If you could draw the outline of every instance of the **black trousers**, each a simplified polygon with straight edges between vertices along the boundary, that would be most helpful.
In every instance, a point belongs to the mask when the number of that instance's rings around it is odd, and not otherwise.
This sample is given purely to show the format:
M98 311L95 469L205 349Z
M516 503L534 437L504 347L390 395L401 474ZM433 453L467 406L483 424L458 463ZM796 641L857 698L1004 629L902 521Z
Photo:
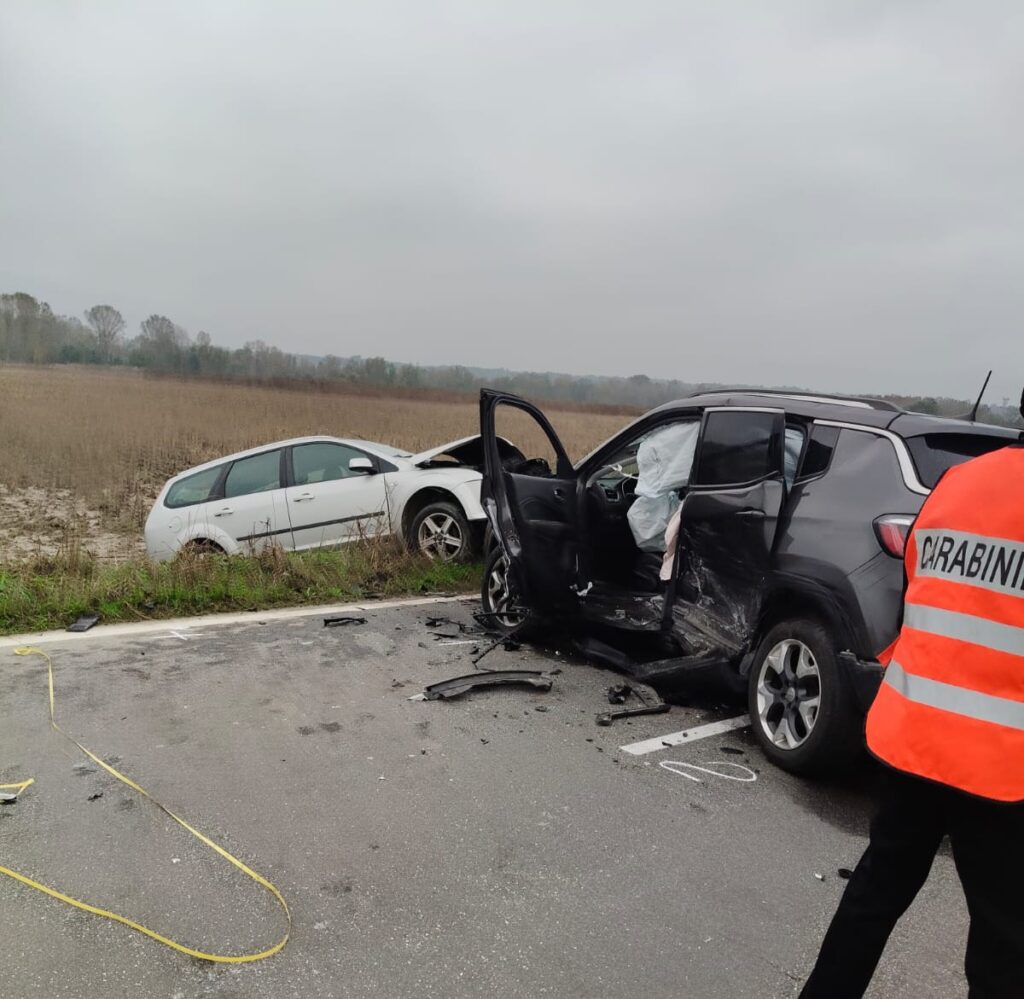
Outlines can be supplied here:
M1024 996L1024 804L1006 804L975 798L949 788L887 770L878 813L871 826L870 843L847 886L800 999L860 999L867 988L893 927L923 886L943 837L948 835L970 915L965 964L970 999L1007 999Z

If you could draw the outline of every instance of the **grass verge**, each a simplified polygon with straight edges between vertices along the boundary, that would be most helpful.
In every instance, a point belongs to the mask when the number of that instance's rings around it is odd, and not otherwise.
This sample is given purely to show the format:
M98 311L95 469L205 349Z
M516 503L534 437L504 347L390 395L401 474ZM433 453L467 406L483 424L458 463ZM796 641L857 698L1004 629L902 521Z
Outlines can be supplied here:
M182 555L172 561L158 564L143 559L117 565L101 565L77 551L0 566L0 635L65 627L82 614L98 614L102 623L148 620L224 611L239 611L430 593L473 592L480 584L480 566L435 562L407 552L390 542L351 543L340 549L287 553L277 548L248 558L219 555Z

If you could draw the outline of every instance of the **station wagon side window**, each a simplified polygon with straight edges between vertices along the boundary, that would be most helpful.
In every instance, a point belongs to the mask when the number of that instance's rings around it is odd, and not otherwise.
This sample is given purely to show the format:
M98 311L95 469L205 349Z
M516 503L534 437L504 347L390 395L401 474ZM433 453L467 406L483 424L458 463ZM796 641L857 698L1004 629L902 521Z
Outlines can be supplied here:
M164 501L164 505L169 508L181 508L206 502L218 481L224 466L216 466L185 477L177 481L169 488Z
M252 494L280 488L280 451L275 450L236 460L227 474L224 485L224 498L230 498Z
M366 473L352 470L348 466L352 459L368 457L362 452L347 446L330 442L315 442L307 444L297 445L292 448L293 482L296 486L309 485L364 475Z
M782 467L782 456L778 452L778 440L779 414L746 410L722 410L708 412L700 447L694 484L704 486L724 486L751 483L779 473Z

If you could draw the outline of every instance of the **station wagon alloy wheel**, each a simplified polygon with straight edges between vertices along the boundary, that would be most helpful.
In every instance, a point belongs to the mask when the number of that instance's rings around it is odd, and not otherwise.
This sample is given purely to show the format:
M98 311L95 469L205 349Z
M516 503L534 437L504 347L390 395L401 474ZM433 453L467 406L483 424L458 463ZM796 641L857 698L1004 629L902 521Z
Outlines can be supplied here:
M816 722L820 703L821 688L819 668L811 649L800 640L786 639L775 645L764 659L758 675L756 692L758 720L765 736L776 746L785 750L793 750L802 745L810 735Z
M461 526L453 515L441 512L435 512L425 517L420 523L417 534L418 549L429 558L439 558L443 561L450 561L456 559L462 554L465 543L465 535Z

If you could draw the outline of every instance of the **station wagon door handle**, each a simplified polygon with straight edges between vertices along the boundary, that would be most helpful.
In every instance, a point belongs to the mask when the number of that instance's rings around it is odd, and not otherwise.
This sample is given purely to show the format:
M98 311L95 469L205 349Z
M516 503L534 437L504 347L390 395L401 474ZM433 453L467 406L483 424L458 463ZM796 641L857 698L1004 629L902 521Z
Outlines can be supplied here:
M553 491L553 498L560 500L564 498L564 491L560 488L555 488Z
M230 507L224 507L214 513L214 517L219 517L233 513L233 509Z
M310 492L304 492L293 497L293 502L300 502L313 500L316 497Z
M734 516L742 518L757 520L764 520L766 515L764 511L756 509L739 510Z

